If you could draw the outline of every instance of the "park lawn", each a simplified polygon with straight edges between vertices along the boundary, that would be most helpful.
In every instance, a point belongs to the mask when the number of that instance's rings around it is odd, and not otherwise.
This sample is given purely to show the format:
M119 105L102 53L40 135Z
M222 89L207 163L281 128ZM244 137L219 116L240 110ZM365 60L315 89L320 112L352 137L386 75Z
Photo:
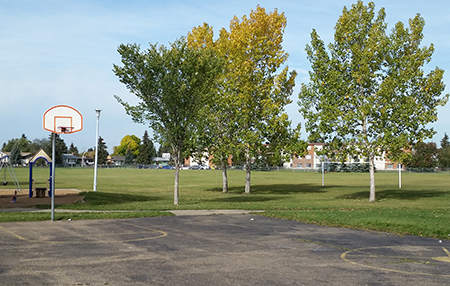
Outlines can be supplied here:
M57 206L57 208L80 210L117 210L150 211L148 215L155 215L153 211L177 209L232 209L267 210L263 215L324 225L390 232L394 233L450 239L450 175L446 173L434 174L406 173L402 174L402 188L398 189L398 173L376 173L377 202L369 203L369 175L364 173L329 173L325 175L325 187L321 186L321 174L316 172L294 172L290 171L268 172L252 172L252 187L250 196L244 193L245 172L237 170L229 170L229 193L224 194L221 190L221 171L211 170L180 170L180 206L173 205L174 170L113 169L99 169L97 191L92 193L93 179L93 169L75 168L56 168L56 188L79 189L84 197L84 202L71 205ZM38 185L44 184L48 178L48 168L34 168L34 177ZM23 189L28 187L28 168L16 168L16 173ZM21 214L8 214L10 220ZM115 213L110 213L104 217L113 218ZM33 220L32 216L23 220ZM40 206L46 208L50 206Z

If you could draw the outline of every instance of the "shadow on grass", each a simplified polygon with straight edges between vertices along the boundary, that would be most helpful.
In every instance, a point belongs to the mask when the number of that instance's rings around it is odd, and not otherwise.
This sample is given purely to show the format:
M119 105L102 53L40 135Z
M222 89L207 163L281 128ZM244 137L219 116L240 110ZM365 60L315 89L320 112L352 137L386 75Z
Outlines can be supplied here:
M229 197L217 198L211 199L208 201L213 202L234 203L241 203L262 202L273 201L278 200L285 199L284 197L280 196L270 196L252 195L248 195L242 194L240 195L236 194L236 195Z
M416 200L424 198L438 197L447 196L450 192L446 191L422 190L409 190L394 189L390 190L385 190L376 192L376 200L378 201L384 199L390 199L411 200ZM351 193L336 197L336 199L353 199L357 200L362 199L369 199L369 189L368 191Z
M93 206L102 205L102 206L109 205L114 205L127 203L134 202L142 202L162 200L163 198L155 196L150 196L127 194L108 193L96 192L87 192L85 193L81 193L81 195L84 195L84 203L78 203L75 205L82 205L80 204Z
M325 189L330 187L321 187L316 185L300 184L275 184L271 185L251 185L251 194L258 194L256 195L265 194L269 194L273 195L280 194L293 194L322 193L326 193ZM228 187L228 194L244 194L244 186L240 186L236 187ZM206 190L213 192L222 192L222 188L214 188Z

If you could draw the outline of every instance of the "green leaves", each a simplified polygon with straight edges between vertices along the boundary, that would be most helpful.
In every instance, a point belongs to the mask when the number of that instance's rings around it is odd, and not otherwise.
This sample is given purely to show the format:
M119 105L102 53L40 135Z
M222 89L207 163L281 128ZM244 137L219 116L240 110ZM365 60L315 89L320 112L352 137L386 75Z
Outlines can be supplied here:
M178 205L178 172L181 159L181 154L188 150L190 143L194 140L203 121L201 114L212 94L212 89L216 84L217 77L222 71L223 67L222 60L210 49L201 49L189 48L185 39L181 38L173 43L168 47L153 44L145 51L141 52L139 46L135 44L120 45L118 51L122 57L122 66L114 65L113 69L121 82L125 84L131 93L135 94L139 101L137 105L133 106L115 96L135 122L149 124L157 138L171 146L175 163L177 168L175 179L175 195L174 202Z
M425 127L437 119L437 107L446 104L449 95L442 95L444 88L443 79L443 71L437 68L424 76L423 66L431 60L434 46L420 47L423 36L424 19L417 15L409 21L409 28L405 28L402 22L396 24L390 35L386 34L385 12L383 8L376 15L374 2L364 6L361 0L349 9L345 8L335 27L334 42L328 46L328 51L315 30L311 34L311 44L305 48L311 64L310 83L302 85L298 103L303 117L307 119L306 128L311 134L311 140L329 143L324 151L334 155L341 154L345 158L348 154L361 155L378 155L385 154L398 161L403 157L400 150L410 147L412 143L432 136L434 131Z

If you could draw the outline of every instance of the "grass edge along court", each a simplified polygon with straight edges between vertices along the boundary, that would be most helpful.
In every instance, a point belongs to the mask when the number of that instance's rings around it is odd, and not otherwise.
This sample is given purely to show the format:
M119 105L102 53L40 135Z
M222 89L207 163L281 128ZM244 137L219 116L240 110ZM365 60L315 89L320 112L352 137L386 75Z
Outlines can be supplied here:
M369 175L365 173L329 173L325 175L325 186L322 188L322 175L317 172L294 172L290 171L268 172L252 172L252 187L250 195L244 194L244 171L229 170L229 192L224 194L221 189L222 183L221 171L213 170L183 170L180 174L180 206L173 205L173 192L174 172L169 170L113 169L100 169L98 176L98 192L92 192L93 170L81 168L59 168L56 172L56 189L70 188L81 190L82 202L66 205L58 205L57 209L69 209L75 212L57 213L55 219L103 219L169 215L165 210L180 209L184 210L229 209L264 210L261 215L329 226L388 232L400 235L410 235L446 239L450 238L450 175L446 173L402 173L402 189L398 186L398 173L376 172L377 201L372 203L368 202L369 192ZM1 212L0 221L28 221L49 219L49 213L21 212ZM28 168L16 168L15 171L24 192L28 192ZM37 185L45 185L48 175L48 168L36 168L33 175ZM37 205L42 209L50 208L50 205ZM79 212L83 210L89 211L98 210L104 212ZM8 186L1 186L0 190L12 187Z

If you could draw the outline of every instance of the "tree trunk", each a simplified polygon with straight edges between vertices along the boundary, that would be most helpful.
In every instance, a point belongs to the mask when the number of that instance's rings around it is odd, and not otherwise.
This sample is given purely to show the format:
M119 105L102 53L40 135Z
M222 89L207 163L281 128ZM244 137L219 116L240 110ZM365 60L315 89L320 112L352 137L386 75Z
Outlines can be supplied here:
M223 193L227 193L228 191L228 187L227 170L227 161L222 158L221 163L222 172L223 186Z
M175 154L175 159L174 157L175 165L175 175L174 194L174 205L179 205L179 174L180 166L179 161L180 163L180 159L181 153L180 155L180 150L177 150Z
M250 152L249 147L246 147L245 150L245 161L246 175L245 188L245 192L246 194L250 194L250 190L251 174L251 163Z
M375 155L372 153L370 153L369 158L369 167L370 185L370 195L369 202L375 202L376 198L375 197L375 185L374 166L374 159Z

